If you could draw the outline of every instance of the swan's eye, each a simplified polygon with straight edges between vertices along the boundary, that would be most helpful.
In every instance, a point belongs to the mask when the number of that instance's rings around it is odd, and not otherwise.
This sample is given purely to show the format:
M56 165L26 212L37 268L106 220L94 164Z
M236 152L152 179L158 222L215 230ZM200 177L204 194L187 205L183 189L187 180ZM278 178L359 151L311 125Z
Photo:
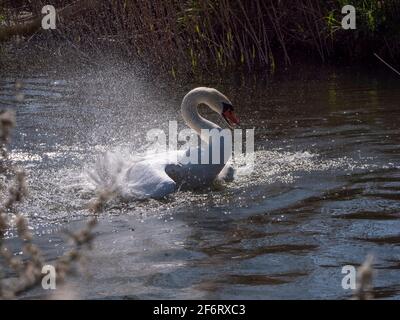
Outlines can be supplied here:
M226 112L230 111L234 111L234 107L232 105L228 103L222 102L223 109L222 113L224 114Z

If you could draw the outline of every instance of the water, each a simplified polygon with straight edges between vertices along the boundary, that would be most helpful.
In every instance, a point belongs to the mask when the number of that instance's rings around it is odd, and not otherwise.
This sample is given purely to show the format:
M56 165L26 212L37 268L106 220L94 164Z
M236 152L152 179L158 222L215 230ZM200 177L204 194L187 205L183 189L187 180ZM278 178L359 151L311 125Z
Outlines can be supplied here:
M86 207L93 194L88 188L84 173L104 150L121 154L136 154L146 149L146 129L155 128L168 129L168 120L179 120L180 128L184 128L179 112L180 101L188 90L201 84L217 87L233 101L244 128L255 128L256 163L254 171L221 188L192 192L179 192L167 199L124 203L116 199L108 205L96 231L95 247L88 255L85 272L68 278L71 287L78 298L246 299L313 298L347 299L352 293L341 288L343 265L360 265L368 254L374 254L374 282L376 298L400 298L400 249L400 133L399 124L400 80L392 76L350 71L307 72L276 77L272 79L209 81L178 86L170 82L145 81L145 77L131 73L99 72L42 73L32 72L0 74L0 106L16 109L18 125L12 141L12 158L28 170L30 197L20 210L27 216L47 259L52 261L66 249L62 230L80 228L88 214ZM25 293L24 298L39 298L47 294L41 288ZM10 229L8 242L18 250L14 232ZM205 115L215 121L221 120L204 109ZM22 89L14 88L17 80Z

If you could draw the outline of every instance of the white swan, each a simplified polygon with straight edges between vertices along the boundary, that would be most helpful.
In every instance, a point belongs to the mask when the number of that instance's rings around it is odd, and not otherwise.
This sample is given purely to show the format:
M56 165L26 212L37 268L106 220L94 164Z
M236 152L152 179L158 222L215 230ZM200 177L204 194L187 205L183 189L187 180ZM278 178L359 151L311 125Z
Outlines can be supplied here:
M219 148L213 149L211 141L207 141L206 150L200 147L152 155L130 164L124 168L117 168L118 178L109 171L110 163L103 163L113 161L115 166L115 159L106 158L97 163L96 170L89 175L98 187L103 188L113 183L113 189L118 189L118 193L124 198L161 198L173 192L182 187L196 188L208 185L218 178L233 178L233 170L230 166L226 165L231 155L224 157L224 138L221 138ZM222 131L218 125L202 117L198 112L198 106L203 103L222 116L230 127L239 123L229 99L214 88L199 87L190 91L184 98L181 105L181 113L186 124L192 129L204 140L202 129ZM208 150L209 164L182 163L182 158L188 156L188 152L195 152L201 157ZM219 152L220 160L216 163L212 163L213 152ZM109 177L114 177L112 182Z

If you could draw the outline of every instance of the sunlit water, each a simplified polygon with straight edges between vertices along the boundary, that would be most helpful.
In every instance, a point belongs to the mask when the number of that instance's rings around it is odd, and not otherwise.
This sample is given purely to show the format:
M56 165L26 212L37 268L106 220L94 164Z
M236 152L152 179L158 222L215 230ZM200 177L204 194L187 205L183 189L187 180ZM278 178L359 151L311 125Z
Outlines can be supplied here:
M399 123L400 79L351 72L278 76L272 80L211 82L190 83L183 87L168 83L147 82L141 75L107 72L85 74L76 71L73 75L49 73L0 74L0 106L16 110L18 125L12 141L12 159L28 170L30 194L20 211L27 215L48 260L54 259L65 250L63 228L78 229L88 216L87 205L93 195L84 174L102 152L111 151L122 157L143 152L147 147L146 132L152 128L168 129L168 120L179 120L180 129L184 127L179 111L181 99L188 90L199 85L214 86L231 98L241 119L242 128L255 128L256 161L254 171L221 188L192 192L179 192L166 199L124 203L117 199L108 204L96 232L95 248L89 253L85 274L69 278L76 295L81 298L212 298L272 299L279 298L349 298L352 292L341 289L343 265L360 265L368 254L373 254L376 273L374 277L375 295L380 298L400 298L400 160L400 132ZM41 297L48 293L39 288L28 293L26 297ZM17 247L13 230L8 233L10 245ZM217 117L204 109L204 114L219 122Z

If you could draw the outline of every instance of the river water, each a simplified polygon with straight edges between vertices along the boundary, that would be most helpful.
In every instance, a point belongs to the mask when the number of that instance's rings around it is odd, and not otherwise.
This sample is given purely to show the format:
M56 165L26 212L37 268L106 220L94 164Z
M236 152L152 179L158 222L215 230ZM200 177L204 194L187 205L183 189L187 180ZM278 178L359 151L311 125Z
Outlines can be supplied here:
M220 188L196 191L181 191L166 199L125 202L115 199L109 203L100 218L93 250L87 253L85 272L69 277L70 286L77 298L244 299L347 299L353 294L342 288L342 266L360 265L369 253L374 256L374 285L376 298L400 298L400 133L399 122L400 80L387 73L325 70L256 78L229 77L223 81L197 80L182 86L170 81L149 81L142 73L109 71L57 73L52 71L0 73L0 107L17 110L17 124L11 146L12 159L28 171L29 197L20 209L28 218L46 258L51 262L66 249L63 228L74 230L82 226L88 214L87 204L93 195L85 174L102 152L110 151L122 158L142 152L147 146L146 131L153 128L168 129L168 120L178 120L180 129L185 128L179 112L180 101L187 91L197 86L214 86L231 99L241 120L241 128L255 128L255 165L253 171ZM39 288L25 294L24 298L40 298L48 294ZM7 242L18 251L14 230L9 230ZM206 116L223 125L216 116L204 110Z

